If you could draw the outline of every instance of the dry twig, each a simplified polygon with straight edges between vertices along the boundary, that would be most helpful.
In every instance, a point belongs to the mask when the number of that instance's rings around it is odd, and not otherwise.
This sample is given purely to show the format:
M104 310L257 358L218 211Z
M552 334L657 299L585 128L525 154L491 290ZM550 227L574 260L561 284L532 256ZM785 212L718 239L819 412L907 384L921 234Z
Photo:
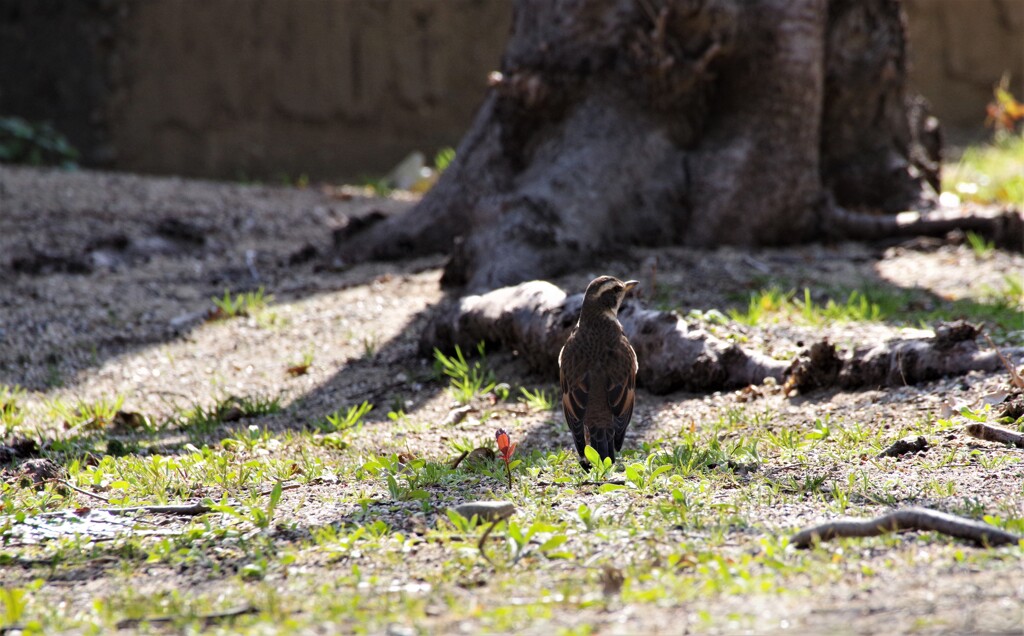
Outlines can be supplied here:
M76 492L99 500L109 504L110 503L109 499L100 495L80 488L74 485L67 480L51 480L54 481L58 481L68 488Z
M856 519L847 519L829 522L805 529L793 535L789 542L799 548L808 548L818 541L824 542L836 538L859 537L870 537L903 530L913 530L934 531L939 533L972 541L983 547L991 547L1018 543L1024 538L985 523L929 509L912 507L893 511L873 519L866 520Z
M1015 366L1000 350L995 344L991 338L987 333L983 333L982 335L994 350L999 359L1006 369L1010 376L1010 382L1012 386L1020 389L1024 389L1024 379L1017 370Z
M93 510L109 513L115 515L127 515L137 513L166 514L184 516L195 516L207 513L213 511L210 507L201 503L193 503L195 504L177 505L156 505L95 509Z
M564 487L587 486L600 486L608 484L615 485L626 485L626 481L623 479L612 479L608 480L600 481L589 480L578 482L562 482L538 481L534 482L536 485L545 487L550 486Z
M98 512L106 512L113 515L127 515L136 513L165 514L183 516L195 516L212 512L212 508L202 503L197 503L178 505L150 505L127 507L99 508L92 509ZM301 488L301 484L295 483L291 484L282 484L281 491ZM107 501L102 497L67 484L75 491ZM273 489L260 492L260 496L271 496Z
M210 627L222 621L229 621L239 616L259 613L258 609L252 606L244 606L239 608L222 612L199 615L194 617L182 616L167 616L143 618L135 618L123 619L117 623L117 630L136 628L143 623L157 624L174 622L180 620L199 620L204 627Z

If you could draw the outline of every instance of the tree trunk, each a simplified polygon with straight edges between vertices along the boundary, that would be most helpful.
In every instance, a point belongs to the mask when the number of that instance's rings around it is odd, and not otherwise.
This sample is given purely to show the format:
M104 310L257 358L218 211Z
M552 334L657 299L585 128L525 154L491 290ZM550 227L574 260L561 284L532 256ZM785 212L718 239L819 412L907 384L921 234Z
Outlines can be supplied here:
M838 212L849 217L865 210L891 212L922 204L937 181L939 140L935 121L905 95L906 59L904 26L898 0L517 0L508 48L489 95L437 186L409 213L370 224L338 245L346 259L389 258L436 251L451 252L443 282L479 291L555 274L597 255L632 245L790 244L832 234L828 225Z

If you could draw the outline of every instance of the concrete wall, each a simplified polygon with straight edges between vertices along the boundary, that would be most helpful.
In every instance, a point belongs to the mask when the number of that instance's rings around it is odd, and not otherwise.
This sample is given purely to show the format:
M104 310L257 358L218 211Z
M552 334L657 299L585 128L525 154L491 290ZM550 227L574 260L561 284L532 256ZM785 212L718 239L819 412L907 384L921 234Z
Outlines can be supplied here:
M385 172L414 148L431 152L457 143L485 93L487 74L497 68L510 25L512 0L0 0L0 113L52 120L84 153L86 163L135 171L229 178L292 176L355 177Z
M224 0L211 1L151 0L133 3L122 31L132 39L126 61L114 82L120 91L108 114L117 124L110 137L117 150L117 163L149 172L181 171L231 177L238 173L265 175L275 172L327 176L377 172L387 169L412 149L432 150L456 143L484 94L488 72L497 67L511 18L509 3L480 0Z
M0 113L52 120L84 153L86 163L135 171L229 178L309 175L315 178L349 178L385 172L413 148L433 153L439 147L456 144L484 94L487 72L497 68L509 28L513 0L0 0ZM946 127L979 131L993 86L1005 70L1011 72L1019 96L1024 76L1024 0L905 0L911 41L912 84L928 98Z
M934 112L953 137L979 134L985 115L985 106L992 99L993 87L1004 73L1009 73L1012 81L1011 88L1018 98L1024 99L1024 0L904 0L910 44L912 86L931 101Z

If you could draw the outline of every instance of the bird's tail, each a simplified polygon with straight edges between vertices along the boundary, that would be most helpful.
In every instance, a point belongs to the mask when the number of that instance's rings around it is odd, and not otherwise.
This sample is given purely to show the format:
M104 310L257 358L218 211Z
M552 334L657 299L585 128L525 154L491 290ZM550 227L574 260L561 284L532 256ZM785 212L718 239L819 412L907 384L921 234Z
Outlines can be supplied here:
M613 463L615 460L615 430L611 427L595 428L591 430L590 440L591 444L603 460L609 457Z

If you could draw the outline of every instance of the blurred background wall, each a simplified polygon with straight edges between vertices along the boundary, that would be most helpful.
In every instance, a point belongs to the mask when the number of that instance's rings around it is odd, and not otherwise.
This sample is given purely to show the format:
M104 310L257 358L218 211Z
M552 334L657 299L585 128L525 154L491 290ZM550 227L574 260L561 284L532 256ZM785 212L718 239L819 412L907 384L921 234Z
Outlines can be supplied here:
M510 25L511 0L0 0L0 114L51 121L79 148L85 165L136 171L234 179L298 177L351 179L383 173L416 148L430 155L440 147L456 144L484 94L488 72L497 68ZM985 107L1000 76L1009 71L1018 97L1024 72L1024 0L905 0L911 45L913 87L926 96L954 141L981 136Z
M912 87L930 100L934 111L950 134L954 142L975 138L984 133L985 106L992 100L993 88L1004 74L1009 74L1012 92L1020 99L1024 90L1024 0L904 0L910 45Z

